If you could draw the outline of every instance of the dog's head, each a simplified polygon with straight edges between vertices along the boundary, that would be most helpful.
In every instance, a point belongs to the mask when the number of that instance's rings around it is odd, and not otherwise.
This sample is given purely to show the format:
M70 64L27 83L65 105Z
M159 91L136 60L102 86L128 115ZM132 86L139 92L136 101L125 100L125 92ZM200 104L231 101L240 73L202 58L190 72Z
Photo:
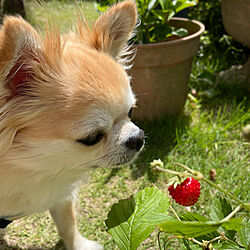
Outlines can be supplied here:
M95 165L103 166L124 164L134 159L143 146L144 140L144 132L131 122L130 117L136 101L130 86L129 79L123 64L127 41L130 37L136 23L137 17L135 4L129 0L114 6L97 20L91 31L83 22L79 22L77 31L61 37L57 30L47 31L43 39L30 25L21 18L13 17L5 18L0 34L0 154L9 158L27 157L27 159L37 156L41 157L33 160L42 161L46 158L51 162L59 162L64 166L72 164L76 166Z

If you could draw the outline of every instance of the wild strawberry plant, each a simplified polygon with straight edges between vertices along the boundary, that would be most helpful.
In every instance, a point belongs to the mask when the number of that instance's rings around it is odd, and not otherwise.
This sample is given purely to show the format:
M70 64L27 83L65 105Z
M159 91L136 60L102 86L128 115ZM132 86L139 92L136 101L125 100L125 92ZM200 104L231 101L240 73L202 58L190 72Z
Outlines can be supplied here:
M183 249L250 249L250 221L245 218L238 217L238 213L241 209L245 209L248 213L250 210L250 204L243 203L236 197L216 184L207 179L199 172L193 170L182 164L177 164L187 170L184 172L180 172L164 169L162 161L158 160L151 163L151 166L154 171L160 171L175 174L178 178L174 177L169 186L169 191L171 196L181 205L192 205L196 203L200 194L200 180L221 191L224 195L230 198L218 198L211 207L209 216L205 216L195 213L188 212L184 214L179 215L175 212L170 204L170 199L168 194L153 186L140 191L134 195L113 205L105 222L108 231L112 236L118 247L123 250L135 250L156 228L158 231L158 243L159 249L165 249L166 240L160 239L162 234L168 234L167 241L177 237L183 244ZM230 200L234 200L238 205L233 209ZM175 217L169 215L170 209L174 213ZM181 178L185 178L184 182ZM165 241L163 245L161 241Z

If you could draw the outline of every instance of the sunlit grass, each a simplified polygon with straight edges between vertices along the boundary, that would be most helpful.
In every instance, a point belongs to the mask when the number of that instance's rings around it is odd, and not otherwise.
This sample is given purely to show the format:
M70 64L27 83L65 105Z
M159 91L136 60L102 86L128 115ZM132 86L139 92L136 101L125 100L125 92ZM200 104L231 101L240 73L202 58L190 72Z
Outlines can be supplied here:
M99 15L94 6L96 2L92 1L83 1L61 0L62 1L53 0L44 2L40 2L32 0L27 0L27 17L29 22L33 25L37 27L44 27L49 23L53 22L53 24L60 28L61 32L66 32L76 25L77 21L77 12L80 10L85 19L91 24L97 19Z
M123 198L127 198L141 189L153 183L167 193L167 182L171 176L162 173L158 174L152 173L149 167L151 161L161 158L166 168L173 169L175 162L179 162L202 172L208 179L211 168L217 171L216 183L227 189L245 202L249 201L249 142L244 141L241 134L242 129L245 125L250 123L250 103L245 92L226 86L221 86L218 90L218 94L210 99L198 94L197 102L188 99L183 114L177 118L166 117L152 123L144 122L139 124L144 131L147 137L144 151L138 159L132 166L109 170L97 170L93 173L89 184L84 185L79 194L79 216L78 220L79 228L82 234L93 240L98 240L106 250L117 249L111 237L106 231L104 221L112 204ZM15 249L64 249L62 242L58 242L59 238L55 227L48 213L30 216L14 222L9 226L9 232L6 237L8 245L0 245L0 250ZM47 12L62 31L68 31L76 21L74 1L53 1L46 1L46 7L37 5L34 1L27 4L29 21L34 24L44 26L48 20ZM212 61L208 56L195 60L191 85L201 91L205 90L204 83L208 89L225 59L220 58L222 64ZM202 183L202 189L200 198L197 204L191 207L191 211L206 215L214 199L220 195L217 191ZM86 2L81 3L84 16L91 22L97 18L98 14L94 8L94 2ZM158 249L155 233L142 244L138 249ZM167 245L167 249L181 249L177 242L173 241ZM173 207L179 212L187 211L185 209L173 203Z

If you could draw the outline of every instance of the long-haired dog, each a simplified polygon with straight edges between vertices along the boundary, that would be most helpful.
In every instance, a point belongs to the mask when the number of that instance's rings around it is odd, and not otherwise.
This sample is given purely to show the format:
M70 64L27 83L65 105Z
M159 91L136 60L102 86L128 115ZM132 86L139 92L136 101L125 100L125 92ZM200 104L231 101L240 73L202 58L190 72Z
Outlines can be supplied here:
M61 37L58 31L47 31L44 36L39 35L26 21L19 17L5 17L0 32L0 224L3 229L10 221L35 213L49 210L68 250L73 250L103 249L100 245L81 236L77 230L74 208L74 202L77 191L82 183L87 181L90 170L95 166L104 167L125 164L134 159L142 148L144 143L144 132L131 122L130 115L136 101L130 86L125 64L127 49L127 42L131 35L137 20L137 14L135 4L131 1L126 1L114 6L97 20L91 29L79 21L77 30Z

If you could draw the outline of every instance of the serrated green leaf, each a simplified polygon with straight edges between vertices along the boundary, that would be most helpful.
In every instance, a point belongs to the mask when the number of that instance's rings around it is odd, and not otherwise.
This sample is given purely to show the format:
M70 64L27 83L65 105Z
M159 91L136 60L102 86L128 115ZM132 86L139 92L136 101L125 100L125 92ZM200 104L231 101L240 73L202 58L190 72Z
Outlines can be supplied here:
M217 222L209 221L205 222L191 221L168 221L164 222L159 225L160 230L169 233L177 235L180 235L188 237L197 237L199 236L208 234L218 229L223 223L221 222Z
M210 214L209 214L211 219L214 221L218 221L223 219L224 218L232 212L232 207L229 201L225 198L219 198L219 199L215 201L213 206L211 207Z
M206 217L196 213L188 212L186 213L181 215L181 220L184 221L208 221L208 219Z
M168 220L158 225L161 231L177 235L180 235L188 237L196 237L209 234L215 231L221 226L225 227L226 228L239 228L241 225L241 218L235 218L227 221L219 220L221 221L184 221Z
M241 229L242 227L242 218L233 218L231 219L227 222L223 224L223 228L227 230L232 230L237 231Z
M243 224L242 222L243 226L242 227L238 232L240 240L240 242L244 247L244 248L249 250L250 248L250 220L244 219L243 220Z
M105 222L108 229L107 231L111 234L118 246L122 250L131 250L135 249L139 246L141 242L147 238L154 229L156 225L154 221L149 218L151 218L150 213L153 216L158 213L167 215L167 210L169 206L169 200L167 196L161 191L153 187L139 191L134 197L131 197L126 200L120 200L118 203L113 205L108 215L108 218Z
M215 221L221 220L222 219L228 215L233 211L232 207L229 201L225 198L220 198L214 202L214 204L211 209L210 214L210 218ZM218 229L221 231L226 235L229 239L234 240L236 232L236 231L240 229L242 220L241 218L236 218L238 219L231 219L230 222L223 224L222 228Z
M220 250L228 250L232 249L237 250L241 250L243 249L239 247L236 243L228 242L222 242L224 241L217 243L213 243L213 249Z

